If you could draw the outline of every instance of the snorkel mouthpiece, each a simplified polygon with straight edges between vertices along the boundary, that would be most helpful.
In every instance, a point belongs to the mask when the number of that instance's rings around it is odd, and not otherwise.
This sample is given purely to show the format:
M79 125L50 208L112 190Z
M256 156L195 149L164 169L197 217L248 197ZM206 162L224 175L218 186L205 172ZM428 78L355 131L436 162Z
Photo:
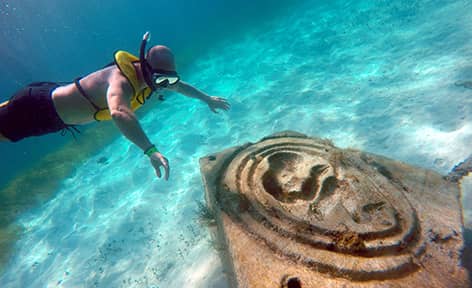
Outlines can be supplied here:
M146 32L143 36L143 39L141 43L140 50L140 63L143 76L145 81L149 88L153 91L157 90L156 89L155 85L154 85L150 75L149 72L148 64L145 58L145 50L147 42L150 40L150 32Z

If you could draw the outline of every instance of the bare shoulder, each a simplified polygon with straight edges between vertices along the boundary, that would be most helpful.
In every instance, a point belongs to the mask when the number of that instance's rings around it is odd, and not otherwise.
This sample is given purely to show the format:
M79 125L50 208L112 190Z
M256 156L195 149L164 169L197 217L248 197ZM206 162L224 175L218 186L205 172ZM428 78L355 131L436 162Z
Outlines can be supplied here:
M114 90L119 91L123 94L129 96L127 97L131 97L133 93L133 89L127 78L125 76L116 66L111 72L108 78L109 85L110 89Z

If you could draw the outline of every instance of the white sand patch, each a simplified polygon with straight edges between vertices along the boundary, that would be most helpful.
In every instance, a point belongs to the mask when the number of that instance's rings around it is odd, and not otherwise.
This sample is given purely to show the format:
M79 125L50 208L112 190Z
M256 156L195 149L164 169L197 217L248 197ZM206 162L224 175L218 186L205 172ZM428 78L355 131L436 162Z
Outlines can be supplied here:
M433 160L436 167L442 170L450 170L453 166L462 161L472 153L471 149L472 137L472 124L468 123L458 129L450 132L444 132L429 126L420 127L416 129L412 137L413 145L417 150L417 154L421 155Z
M179 279L174 287L184 287L207 288L209 282L214 282L218 279L210 279L213 277L217 276L215 272L219 270L221 271L221 265L220 260L215 254L209 255L211 256L200 255L200 257L196 259L181 271L180 275L177 275L176 279Z

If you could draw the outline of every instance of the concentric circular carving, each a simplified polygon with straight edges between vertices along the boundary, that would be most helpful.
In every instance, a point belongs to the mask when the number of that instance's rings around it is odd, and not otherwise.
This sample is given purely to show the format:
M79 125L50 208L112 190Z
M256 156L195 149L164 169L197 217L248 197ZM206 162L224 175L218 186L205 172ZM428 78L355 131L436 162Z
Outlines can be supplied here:
M221 177L216 197L223 210L257 241L288 260L303 264L312 269L340 277L359 280L382 279L401 276L415 271L418 267L413 259L424 252L425 244L421 236L421 228L415 208L405 195L407 189L390 177L388 168L369 160L368 156L359 152L339 149L327 141L298 137L269 138L238 151L230 161Z

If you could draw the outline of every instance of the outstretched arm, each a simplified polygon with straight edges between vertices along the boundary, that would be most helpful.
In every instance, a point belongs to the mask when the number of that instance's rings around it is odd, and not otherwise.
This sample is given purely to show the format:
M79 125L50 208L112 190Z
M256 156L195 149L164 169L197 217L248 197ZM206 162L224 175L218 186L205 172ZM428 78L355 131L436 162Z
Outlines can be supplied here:
M229 102L225 99L220 97L214 96L210 96L200 90L185 82L180 81L176 84L168 87L169 90L177 92L188 97L195 98L205 102L214 113L217 113L217 109L221 109L226 111L229 110L230 106Z
M149 140L149 139L143 130L136 116L130 107L130 100L132 93L131 88L125 79L120 79L111 82L107 92L107 100L110 113L114 122L124 136L144 151L144 153L150 157L151 163L155 169L157 176L161 178L160 166L164 167L165 174L165 178L167 181L169 174L169 169L168 161L155 147Z

